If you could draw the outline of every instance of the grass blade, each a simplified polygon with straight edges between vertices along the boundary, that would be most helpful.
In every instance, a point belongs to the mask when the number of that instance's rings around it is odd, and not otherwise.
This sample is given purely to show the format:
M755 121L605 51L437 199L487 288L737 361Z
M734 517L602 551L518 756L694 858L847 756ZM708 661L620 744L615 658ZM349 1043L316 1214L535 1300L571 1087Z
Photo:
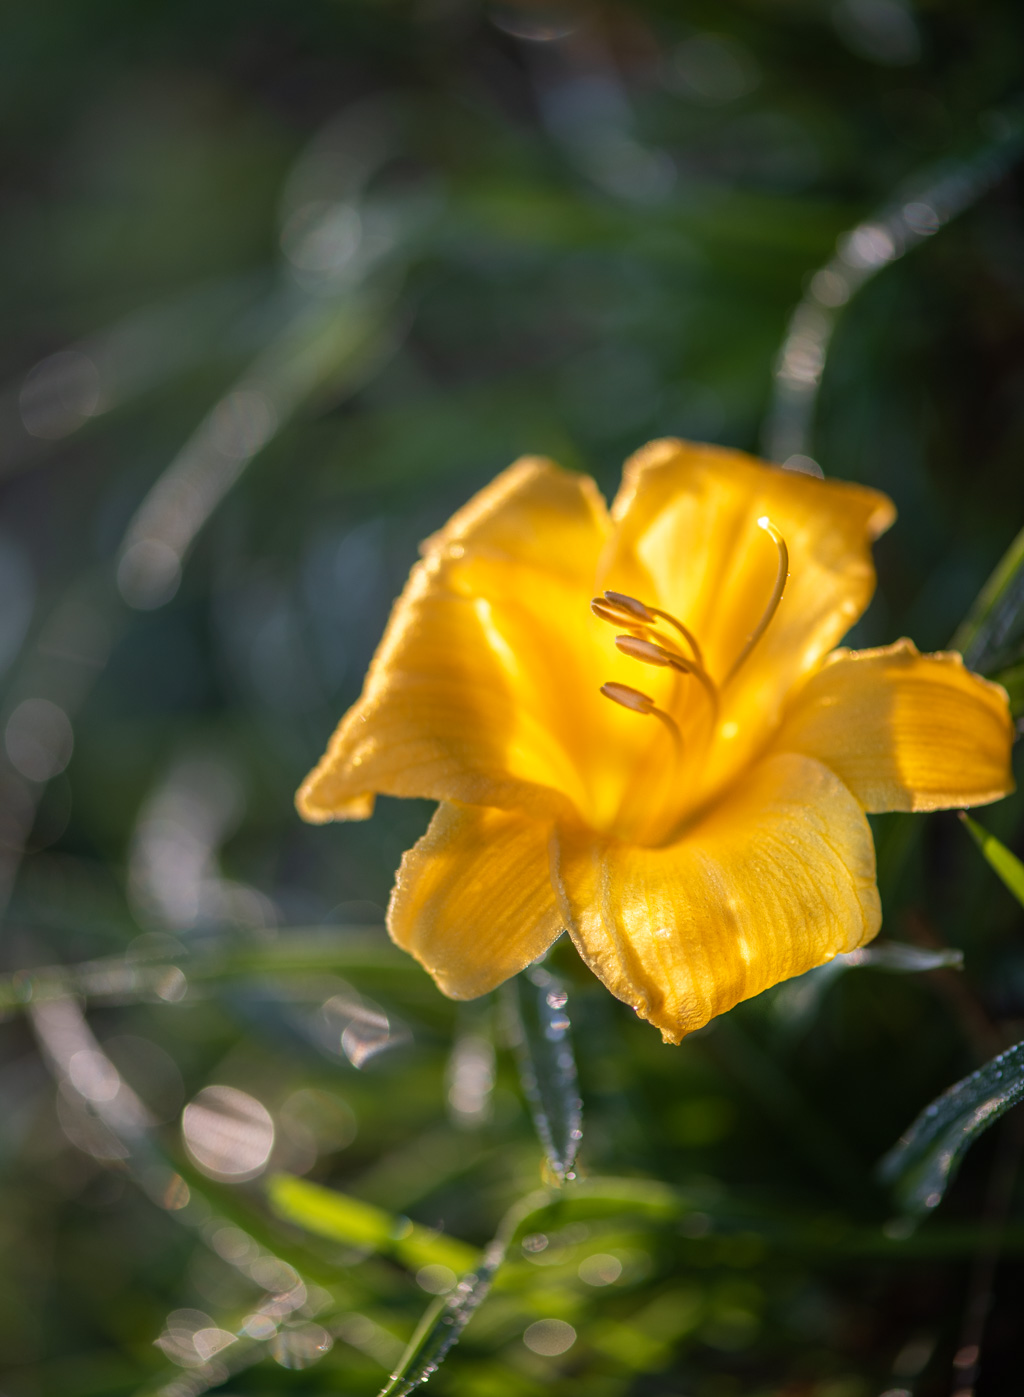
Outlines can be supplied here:
M509 998L513 1007L518 1035L517 1052L523 1090L529 1104L538 1136L545 1150L552 1175L560 1182L574 1177L573 1168L582 1135L582 1102L579 1095L577 1071L570 1033L570 1022L566 1010L568 994L561 982L542 966L535 966L509 983Z
M407 1267L416 1270L426 1265L443 1265L459 1275L477 1265L479 1254L476 1249L454 1238L433 1231L360 1200L282 1172L269 1179L268 1191L271 1206L280 1217L312 1233L352 1246L390 1254Z
M991 1059L979 1070L952 1086L919 1115L879 1166L880 1177L893 1186L902 1207L911 1214L924 1214L938 1206L968 1147L985 1130L1024 1097L1024 1042Z
M968 667L984 671L1008 638L1024 611L1024 528L1015 538L978 596L968 615L956 632L951 643L952 648L960 651Z
M668 1186L648 1180L598 1178L557 1190L539 1190L519 1200L506 1214L478 1264L448 1296L438 1298L427 1309L402 1358L378 1397L406 1397L437 1370L486 1296L513 1243L526 1233L548 1225L563 1225L568 1221L634 1214L661 1222L691 1210L690 1203Z
M426 1381L437 1370L488 1293L495 1275L506 1255L508 1242L499 1238L490 1244L477 1268L462 1279L450 1295L438 1298L427 1310L396 1370L382 1390L380 1397L404 1397Z
M1015 898L1024 906L1024 864L992 834L970 817L961 811L960 818L966 827L992 869Z

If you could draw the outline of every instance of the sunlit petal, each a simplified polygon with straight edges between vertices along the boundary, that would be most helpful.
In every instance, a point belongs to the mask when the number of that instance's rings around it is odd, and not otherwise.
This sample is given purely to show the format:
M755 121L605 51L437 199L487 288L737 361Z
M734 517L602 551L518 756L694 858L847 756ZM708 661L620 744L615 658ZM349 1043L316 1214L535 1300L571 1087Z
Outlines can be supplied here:
M652 443L630 459L612 512L617 528L603 563L604 585L656 602L684 622L700 640L709 674L721 684L733 668L772 598L779 562L777 548L759 520L769 521L788 546L789 578L779 610L723 694L717 740L693 799L697 803L728 781L758 751L779 719L786 694L805 675L813 670L864 610L876 584L870 542L892 522L895 512L887 497L861 486L821 480L771 467L738 452L670 440Z
M442 802L423 838L403 858L388 912L388 926L393 939L426 967L446 994L459 999L481 995L543 955L563 925L549 874L550 824L534 820L522 813Z
M987 803L1008 794L1014 786L1010 763L1013 730L1005 690L966 670L958 653L921 655L911 641L904 639L891 646L856 652L840 651L798 692L774 745L775 750L803 752L829 765L869 811L920 811Z
M566 744L580 744L565 694L574 687L596 689L600 678L587 685L588 666L580 655L574 664L558 634L585 606L609 525L594 482L531 457L506 470L430 540L393 612L360 698L334 733L327 754L298 793L299 810L312 821L367 817L374 793L458 800L495 806L547 808L581 796L579 755Z
M641 848L585 834L561 833L558 882L567 923L581 956L612 992L658 1026L667 1040L676 1041L739 1001L864 943L877 932L880 922L873 843L867 821L857 801L831 771L814 759L789 753L772 757L754 767L711 813L694 824L676 844L659 849Z

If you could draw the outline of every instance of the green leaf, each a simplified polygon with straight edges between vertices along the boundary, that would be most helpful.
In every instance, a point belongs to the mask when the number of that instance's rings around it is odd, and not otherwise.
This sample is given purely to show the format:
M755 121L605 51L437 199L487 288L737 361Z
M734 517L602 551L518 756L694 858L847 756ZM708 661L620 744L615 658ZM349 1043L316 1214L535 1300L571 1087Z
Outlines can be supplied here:
M508 1242L497 1239L485 1251L483 1260L476 1270L465 1277L451 1294L437 1299L427 1309L396 1369L381 1392L379 1397L405 1397L434 1373L457 1342L463 1329L488 1294L495 1274L505 1258Z
M927 1107L879 1165L880 1178L893 1185L902 1207L911 1214L923 1214L938 1206L969 1145L1024 1096L1024 1042L993 1058L979 1070L954 1085Z
M553 1178L561 1182L575 1177L573 1168L582 1135L582 1106L567 1010L568 993L561 981L542 966L535 966L507 983L506 995L517 1034L516 1046L522 1087Z
M284 1173L272 1176L267 1186L271 1207L279 1216L312 1233L352 1246L390 1254L407 1267L417 1270L426 1265L442 1265L459 1275L471 1269L480 1257L476 1249L456 1239L435 1232L362 1201Z
M546 1225L559 1226L573 1220L636 1212L662 1220L691 1210L692 1205L670 1187L652 1181L625 1179L597 1179L565 1186L557 1191L540 1190L523 1198L506 1213L492 1242L487 1246L475 1270L464 1277L454 1291L430 1304L401 1360L379 1397L406 1397L436 1371L491 1288L513 1242L526 1233Z
M1006 887L1019 902L1024 906L1024 864L992 834L966 814L961 812L960 818L977 844L983 856Z
M396 949L380 927L317 928L282 928L276 941L261 943L214 939L198 953L183 945L172 951L160 946L151 960L139 955L120 955L68 966L39 966L0 977L0 1015L71 994L96 1002L177 1001L191 992L193 986L252 977L275 979L284 975L349 974L370 972L430 984L413 960Z
M951 643L952 648L960 651L969 667L984 670L1007 640L1024 610L1024 528L1015 538L980 593L968 615L956 632Z

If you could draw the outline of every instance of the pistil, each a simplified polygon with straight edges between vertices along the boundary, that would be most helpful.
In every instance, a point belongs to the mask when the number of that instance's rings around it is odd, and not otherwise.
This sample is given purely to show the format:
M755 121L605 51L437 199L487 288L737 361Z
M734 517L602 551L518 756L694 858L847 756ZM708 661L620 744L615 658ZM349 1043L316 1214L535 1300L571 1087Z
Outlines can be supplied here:
M732 680L755 648L775 615L782 600L789 574L789 558L788 549L784 539L767 516L761 516L757 521L758 526L771 537L776 546L778 557L777 575L773 591L767 606L761 617L729 671L722 685L723 689Z

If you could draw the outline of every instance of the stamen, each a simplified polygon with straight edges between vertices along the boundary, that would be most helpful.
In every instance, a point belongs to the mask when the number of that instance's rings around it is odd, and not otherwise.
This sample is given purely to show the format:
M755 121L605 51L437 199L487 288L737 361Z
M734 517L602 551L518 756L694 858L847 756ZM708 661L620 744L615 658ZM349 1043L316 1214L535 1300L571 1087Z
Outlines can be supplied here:
M640 660L645 663L663 667L673 666L676 658L665 648L643 638L632 635L620 635L615 638L616 647L623 653L632 658Z
M630 657L660 667L671 667L680 672L691 675L700 682L711 704L713 719L717 718L718 706L718 688L701 665L682 656L673 650L633 635L621 635L616 637L615 644L620 651Z
M691 631L676 618L669 613L655 608L651 608L652 614L674 626L680 633L691 647L697 663L703 666L703 656L699 645Z
M673 742L674 754L677 761L681 758L683 747L682 737L678 726L672 717L656 706L650 697L626 685L615 682L608 682L601 686L600 692L606 697L626 708L644 715L654 716L666 727Z
M626 594L606 590L604 594L605 601L621 612L627 613L644 622L650 622L653 618L653 613L643 602Z
M600 691L605 697L625 707L642 714L650 714L655 708L654 701L648 696L629 686L614 682L609 682L602 685Z
M702 652L696 639L688 628L669 612L652 607L633 597L613 591L605 591L603 598L594 598L591 603L592 610L599 618L613 624L632 623L639 629L655 626L659 619L673 626L683 637L689 645L698 664L703 665Z
M630 621L630 617L608 605L601 599L592 599L591 604L591 609L598 618L612 624L621 625Z
M776 546L778 554L778 567L776 579L770 600L761 618L731 668L723 683L723 688L729 683L747 659L762 637L777 611L783 597L789 574L789 560L788 549L784 539L767 516L761 516L757 521L758 526L771 537Z

